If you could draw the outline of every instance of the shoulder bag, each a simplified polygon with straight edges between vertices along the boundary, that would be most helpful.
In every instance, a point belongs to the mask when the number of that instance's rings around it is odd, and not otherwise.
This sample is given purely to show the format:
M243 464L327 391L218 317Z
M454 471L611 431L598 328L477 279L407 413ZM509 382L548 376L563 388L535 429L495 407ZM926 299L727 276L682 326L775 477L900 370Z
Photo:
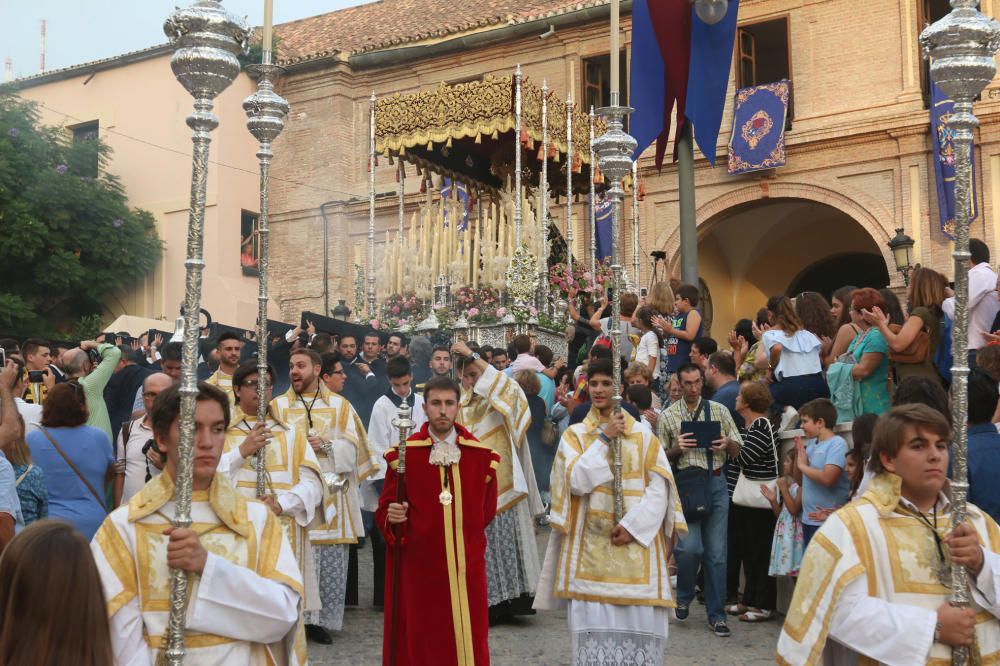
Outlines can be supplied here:
M27 468L16 480L15 484L15 488L19 487L20 485L34 467L33 463L29 463Z
M697 522L709 516L712 512L711 491L711 480L712 452L709 448L706 453L708 468L704 469L694 466L676 470L673 474L681 501L685 520L689 523ZM702 407L704 421L709 421L708 400L702 400Z
M542 442L545 446L552 447L558 445L560 439L559 434L559 426L551 417L545 417L542 424L541 431L541 438Z
M46 428L39 426L39 429L43 432L55 449L78 477L83 482L94 498L106 513L107 507L104 498L99 494L71 460L64 452L51 435Z
M770 421L765 418L770 441L770 446L774 455L774 466L775 472L774 476L763 479L750 479L746 476L745 471L741 470L732 497L733 503L739 506L757 509L772 509L769 501L761 492L760 487L765 484L777 495L777 482L780 471L776 444L772 427Z
M898 352L889 349L889 360L895 363L910 364L924 364L930 357L930 333L926 325L922 325L921 329L915 338L905 350ZM890 324L889 328L892 333L898 335L903 326L896 324Z

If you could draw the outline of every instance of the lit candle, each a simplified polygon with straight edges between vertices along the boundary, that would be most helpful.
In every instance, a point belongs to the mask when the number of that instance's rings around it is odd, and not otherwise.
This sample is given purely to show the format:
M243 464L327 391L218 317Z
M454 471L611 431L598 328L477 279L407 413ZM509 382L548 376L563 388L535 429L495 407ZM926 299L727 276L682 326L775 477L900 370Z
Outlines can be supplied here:
M264 64L271 64L271 55L273 39L272 40L273 26L273 0L265 0L264 5L264 21L262 33L262 59Z

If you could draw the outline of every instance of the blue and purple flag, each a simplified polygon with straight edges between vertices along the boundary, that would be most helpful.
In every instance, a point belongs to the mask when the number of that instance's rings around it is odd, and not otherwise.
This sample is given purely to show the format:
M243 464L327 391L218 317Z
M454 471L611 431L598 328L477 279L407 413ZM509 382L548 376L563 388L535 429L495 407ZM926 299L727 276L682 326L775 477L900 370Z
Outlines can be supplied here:
M595 228L596 256L597 262L607 261L612 256L612 235L611 231L612 221L612 205L610 200L606 198L598 197L595 207Z
M687 121L693 124L695 141L703 155L714 165L716 146L724 108L735 39L739 0L730 0L726 16L718 24L710 25L698 18L690 0L635 0L633 7L633 33L630 86L630 103L635 109L630 119L630 133L639 141L634 160L652 143L656 143L655 166L661 168L670 131L670 117L676 103L679 134Z

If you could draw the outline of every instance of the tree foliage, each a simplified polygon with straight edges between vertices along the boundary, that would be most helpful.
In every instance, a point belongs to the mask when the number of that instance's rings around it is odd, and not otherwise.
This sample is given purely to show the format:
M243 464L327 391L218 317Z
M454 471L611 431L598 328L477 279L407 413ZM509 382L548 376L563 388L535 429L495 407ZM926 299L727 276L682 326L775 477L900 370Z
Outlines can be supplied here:
M152 271L163 252L152 213L130 207L120 180L106 169L112 151L97 138L75 142L65 128L42 126L35 104L21 100L9 90L0 90L0 332L15 335L54 335L72 330L83 318L107 311L106 303Z

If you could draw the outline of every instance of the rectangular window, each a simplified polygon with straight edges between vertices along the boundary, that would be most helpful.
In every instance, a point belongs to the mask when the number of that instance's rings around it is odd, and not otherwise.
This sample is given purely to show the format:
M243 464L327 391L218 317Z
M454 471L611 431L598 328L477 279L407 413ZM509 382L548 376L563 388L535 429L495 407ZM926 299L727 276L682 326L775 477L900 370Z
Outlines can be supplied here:
M258 236L259 214L243 210L241 214L241 241L240 250L242 271L246 275L255 276L259 275L258 265L259 257Z
M917 0L918 6L918 22L917 31L918 35L929 25L941 19L951 11L949 0ZM930 92L930 61L924 58L918 41L916 46L920 63L920 77L921 89L925 108L929 108Z
M583 59L582 73L583 77L582 95L577 101L578 109L587 114L591 105L596 109L610 105L611 75L610 54L604 54ZM628 101L628 81L627 54L626 50L622 48L619 61L620 101L624 106Z
M793 115L793 95L789 33L787 18L773 20L739 26L737 33L737 69L737 89L773 83L786 79L790 81L790 92L788 118L785 129L790 129Z
M97 141L99 137L99 121L95 120L70 127L73 143L76 147L82 144L86 145L86 149L80 157L80 163L74 164L74 168L80 175L94 178L98 177L99 165L98 145Z

